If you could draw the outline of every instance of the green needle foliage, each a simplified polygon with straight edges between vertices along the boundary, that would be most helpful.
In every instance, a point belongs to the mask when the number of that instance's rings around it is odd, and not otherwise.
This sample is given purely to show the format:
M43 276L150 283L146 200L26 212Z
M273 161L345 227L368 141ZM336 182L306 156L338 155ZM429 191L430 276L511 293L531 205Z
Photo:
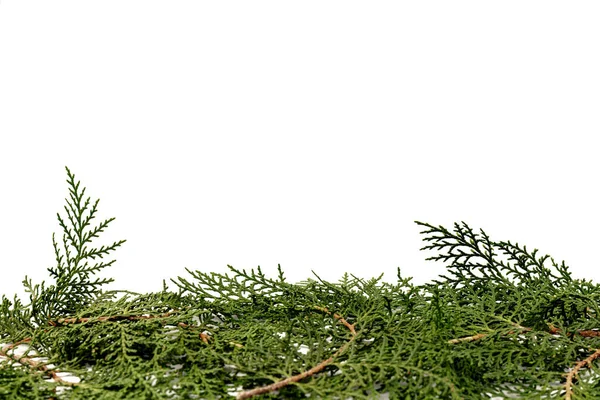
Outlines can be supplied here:
M64 217L57 216L63 230L62 249L53 237L57 266L48 269L51 282L35 284L26 277L23 282L30 298L27 302L2 296L0 315L0 399L219 399L260 397L278 399L470 399L515 397L525 399L600 399L600 382L596 358L600 357L599 285L572 277L566 265L510 242L493 242L483 230L476 232L463 222L450 230L418 221L427 244L423 249L436 252L428 260L443 261L448 272L429 284L415 285L398 270L395 283L384 282L381 276L367 280L345 273L337 283L327 282L318 277L298 283L287 282L280 266L276 277L267 277L259 268L248 271L230 266L227 274L188 270L188 276L172 278L173 291L164 283L161 292L144 294L103 290L103 286L113 280L99 277L98 273L115 262L102 260L125 241L118 241L109 246L93 247L91 243L113 219L91 227L99 201L91 203L67 168L69 191Z

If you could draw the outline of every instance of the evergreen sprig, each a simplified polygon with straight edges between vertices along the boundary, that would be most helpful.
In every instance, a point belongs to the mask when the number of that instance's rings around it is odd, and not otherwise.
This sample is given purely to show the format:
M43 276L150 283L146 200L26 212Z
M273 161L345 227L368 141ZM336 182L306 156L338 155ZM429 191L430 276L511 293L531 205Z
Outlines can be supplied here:
M69 315L99 299L102 295L102 286L113 281L113 278L98 278L94 275L101 270L113 264L116 260L107 263L101 262L90 266L86 260L102 258L125 242L125 240L118 241L109 246L102 246L98 248L87 248L93 238L97 238L114 218L107 219L94 228L87 229L94 218L97 211L99 199L90 206L90 196L82 203L86 188L80 189L80 182L75 182L75 177L66 166L68 176L69 194L70 199L66 199L67 203L64 207L67 217L67 222L57 213L59 223L63 230L62 242L64 253L63 255L53 233L52 239L55 252L57 265L47 269L54 280L55 284L45 288L45 282L34 284L26 276L23 282L25 289L31 296L31 309L32 317L38 325L44 325L49 321L61 315Z
M437 253L427 259L444 262L448 273L427 284L415 285L398 270L395 283L385 282L382 275L368 280L345 273L338 282L327 282L314 273L314 278L298 283L288 283L280 266L276 278L267 277L260 268L248 270L229 267L227 274L187 270L188 276L171 278L172 291L165 281L161 292L143 294L102 290L111 279L96 276L115 261L90 263L106 256L125 241L118 241L109 246L92 247L91 243L114 218L91 227L99 203L84 199L85 190L67 168L69 191L64 217L57 215L63 233L61 247L52 236L57 265L47 269L52 282L35 284L26 277L23 283L29 294L29 303L3 295L0 309L0 399L243 399L255 397L288 399L312 397L322 399L468 399L516 397L527 399L577 399L600 398L597 360L600 356L599 285L572 277L567 265L510 242L495 242L482 230L476 232L463 222L451 230L416 221L427 244L423 249Z

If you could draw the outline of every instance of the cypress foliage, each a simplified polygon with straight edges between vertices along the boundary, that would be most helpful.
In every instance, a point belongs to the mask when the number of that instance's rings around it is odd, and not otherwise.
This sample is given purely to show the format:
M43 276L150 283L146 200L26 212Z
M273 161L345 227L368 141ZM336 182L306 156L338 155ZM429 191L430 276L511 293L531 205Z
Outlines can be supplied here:
M267 277L259 267L248 271L230 266L227 274L188 270L186 277L176 277L159 292L144 294L102 289L113 279L99 278L96 273L115 263L102 260L126 241L118 241L109 246L93 247L91 243L114 218L91 227L99 203L84 199L85 192L67 167L69 191L65 216L57 215L63 234L59 245L53 236L57 265L48 269L50 282L33 283L27 276L23 282L30 300L2 296L0 310L0 399L244 399L254 397L285 399L317 398L322 399L470 399L515 397L525 399L600 399L597 359L600 355L599 285L583 279L574 279L566 265L507 241L495 242L481 229L478 233L463 222L454 224L453 230L416 221L427 245L421 249L436 252L427 260L442 261L448 272L429 284L415 285L398 270L395 283L384 282L382 278L362 279L347 273L334 283L316 277L299 283L288 283L280 266L276 277Z

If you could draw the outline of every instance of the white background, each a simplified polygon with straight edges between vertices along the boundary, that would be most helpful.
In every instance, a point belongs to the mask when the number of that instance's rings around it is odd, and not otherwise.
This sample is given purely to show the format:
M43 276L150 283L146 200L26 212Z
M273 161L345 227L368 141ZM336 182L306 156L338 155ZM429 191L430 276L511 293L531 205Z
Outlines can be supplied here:
M94 199L101 198L97 221L117 217L95 244L109 244L121 238L128 241L112 255L118 260L105 275L117 278L111 287L148 292L162 289L162 280L186 275L185 268L224 272L227 264L246 269L259 266L272 275L280 263L292 282L311 277L311 270L332 281L347 271L366 278L385 273L385 280L394 281L397 267L421 284L444 272L443 264L424 260L433 253L423 251L417 220L450 227L459 220L486 231L495 240L510 240L568 262L576 277L599 279L598 144L600 99L599 2L510 1L378 2L334 1L61 1L3 0L0 11L0 294L22 293L21 279L27 274L37 282L48 278L46 268L56 265L50 236L61 233L56 217L67 197L66 164Z

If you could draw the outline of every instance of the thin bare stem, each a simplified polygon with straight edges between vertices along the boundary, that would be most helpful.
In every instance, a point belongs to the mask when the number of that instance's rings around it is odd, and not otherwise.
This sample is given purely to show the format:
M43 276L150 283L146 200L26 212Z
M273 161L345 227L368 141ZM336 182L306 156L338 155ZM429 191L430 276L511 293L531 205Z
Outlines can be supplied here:
M58 374L59 371L51 369L45 364L39 361L34 360L30 357L21 356L17 356L12 350L19 345L29 343L31 342L31 338L27 338L18 342L7 345L0 349L0 356L2 356L10 359L21 364L40 371L51 376L54 381L62 385L73 386L77 384L63 380Z
M586 364L591 366L591 362L596 358L600 357L600 349L597 349L595 352L585 359L577 363L573 369L566 375L566 380L565 387L566 391L565 396L565 400L570 400L572 395L572 391L573 381L579 370L585 366Z
M260 387L240 393L236 398L236 400L241 400L250 398L259 395L278 390L292 383L294 383L321 371L329 364L333 362L334 358L343 353L349 346L356 336L354 325L349 323L337 313L334 313L333 316L349 329L352 335L351 339L338 349L332 356L306 371L279 381L272 384ZM331 315L331 313L326 307L314 306L314 308Z

